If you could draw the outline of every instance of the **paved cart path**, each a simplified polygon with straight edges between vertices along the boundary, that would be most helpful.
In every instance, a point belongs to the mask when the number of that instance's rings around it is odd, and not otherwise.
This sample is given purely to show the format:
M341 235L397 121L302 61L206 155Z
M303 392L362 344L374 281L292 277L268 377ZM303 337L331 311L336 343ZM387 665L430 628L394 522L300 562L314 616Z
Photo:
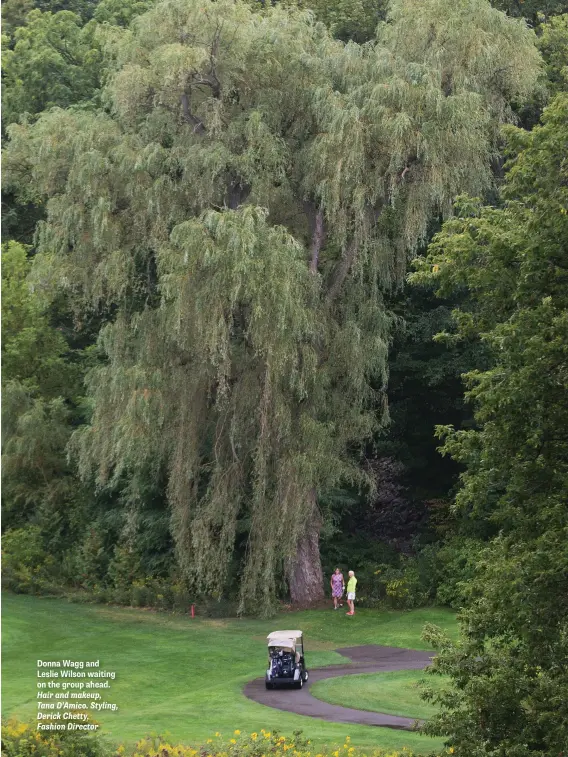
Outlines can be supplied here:
M413 718L359 710L327 703L316 698L310 692L310 684L329 678L355 674L384 672L425 668L433 658L431 653L423 651L374 645L368 645L336 649L338 653L351 659L350 663L309 670L309 680L301 690L284 688L272 690L265 689L264 677L247 683L244 689L245 696L267 706L301 715L318 718L329 721L412 730L419 721Z

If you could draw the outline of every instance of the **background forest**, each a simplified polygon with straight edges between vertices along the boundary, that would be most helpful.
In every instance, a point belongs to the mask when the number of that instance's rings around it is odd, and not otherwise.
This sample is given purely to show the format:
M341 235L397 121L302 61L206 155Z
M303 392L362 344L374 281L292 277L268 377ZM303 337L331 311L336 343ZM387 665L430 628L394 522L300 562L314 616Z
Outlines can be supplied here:
M431 628L428 637L441 652L435 664L455 682L429 730L449 737L459 755L560 755L568 740L568 401L568 8L561 0L487 3L483 0L338 0L267 3L221 0L6 1L3 6L4 243L2 248L3 580L15 592L71 594L93 600L183 610L194 601L208 614L272 613L281 601L304 605L323 599L323 579L337 566L356 570L362 604L405 608L437 602L461 610L463 641L457 646Z

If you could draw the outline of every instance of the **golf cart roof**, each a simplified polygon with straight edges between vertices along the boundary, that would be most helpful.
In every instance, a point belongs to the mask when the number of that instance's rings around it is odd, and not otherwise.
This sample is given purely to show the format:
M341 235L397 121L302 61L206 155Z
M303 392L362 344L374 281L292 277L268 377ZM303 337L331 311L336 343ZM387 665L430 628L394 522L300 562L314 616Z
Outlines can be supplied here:
M270 633L267 637L269 647L279 647L291 649L295 649L296 643L301 642L303 638L303 633L299 630L283 630L281 631L277 631Z

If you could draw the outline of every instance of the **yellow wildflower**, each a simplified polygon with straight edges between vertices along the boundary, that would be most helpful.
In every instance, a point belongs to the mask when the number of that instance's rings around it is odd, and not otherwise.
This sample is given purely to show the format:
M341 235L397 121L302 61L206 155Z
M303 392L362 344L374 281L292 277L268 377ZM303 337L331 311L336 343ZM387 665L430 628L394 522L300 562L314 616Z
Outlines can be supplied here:
M212 739L207 739L207 742L205 742L209 744L212 743Z
M254 740L256 740L258 736L259 735L255 732L254 731L251 735L251 738Z
M455 748L451 747L450 746L449 751L452 755L454 753L454 749Z
M215 735L216 737L220 737L220 732L216 732Z
M235 744L237 743L235 739L230 739L230 743Z
M241 733L241 731L239 730L235 730L234 733L236 735L240 735Z

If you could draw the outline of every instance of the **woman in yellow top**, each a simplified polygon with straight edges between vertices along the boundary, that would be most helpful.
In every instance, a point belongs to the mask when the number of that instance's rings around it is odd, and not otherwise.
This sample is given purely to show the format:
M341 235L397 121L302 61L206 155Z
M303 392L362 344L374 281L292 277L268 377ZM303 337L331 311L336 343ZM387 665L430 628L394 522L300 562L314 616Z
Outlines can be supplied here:
M349 571L349 579L347 585L347 600L350 610L345 614L351 616L355 615L354 608L354 603L356 595L356 590L357 580L355 576L354 571Z

